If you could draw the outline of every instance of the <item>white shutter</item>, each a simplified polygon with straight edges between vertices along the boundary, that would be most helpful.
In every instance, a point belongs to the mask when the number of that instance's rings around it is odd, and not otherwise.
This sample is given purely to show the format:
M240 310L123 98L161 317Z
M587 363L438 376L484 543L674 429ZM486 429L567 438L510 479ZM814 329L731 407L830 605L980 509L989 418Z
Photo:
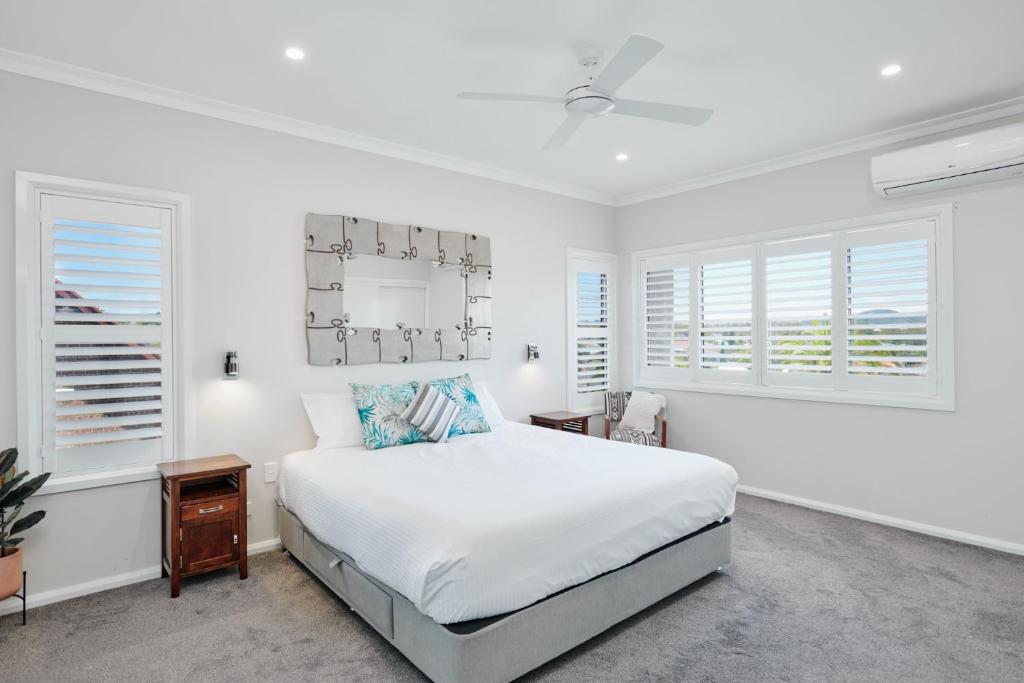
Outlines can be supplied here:
M700 373L707 379L714 381L752 383L754 317L753 262L753 250L751 246L697 254L699 270L699 291L698 296L700 336Z
M60 473L158 461L172 457L170 449L171 389L171 268L170 209L126 203L43 194L41 208L42 438L45 469Z
M569 332L569 380L570 408L574 410L596 409L603 404L603 394L610 389L614 370L613 315L614 289L612 285L616 256L592 252L579 252L575 257L571 249L568 262Z
M643 288L644 365L648 367L687 369L690 365L689 335L690 331L690 268L686 265L655 263L645 265L642 284Z
M764 249L764 274L765 286L764 311L766 346L766 383L785 385L826 385L830 383L833 363L833 343L832 320L833 315L832 264L835 239L833 235L818 236L765 244Z
M759 240L728 240L635 254L637 305L635 383L639 386L749 395L948 410L954 408L952 205L943 205L772 233Z
M929 221L916 223L853 232L846 236L847 316L847 370L852 387L881 391L898 390L910 392L935 393L934 375L930 366L934 323L933 255L934 225Z
M577 271L576 276L576 362L577 366L576 379L576 391L581 394L607 391L609 387L610 364L609 341L609 285L607 273L597 272Z

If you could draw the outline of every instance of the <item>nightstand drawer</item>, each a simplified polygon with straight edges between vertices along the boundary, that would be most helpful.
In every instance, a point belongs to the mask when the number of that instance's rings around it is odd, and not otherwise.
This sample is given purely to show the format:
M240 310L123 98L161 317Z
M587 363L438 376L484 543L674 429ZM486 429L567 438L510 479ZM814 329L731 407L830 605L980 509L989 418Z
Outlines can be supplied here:
M183 522L226 514L237 513L239 502L237 497L232 497L213 501L181 506L181 519Z

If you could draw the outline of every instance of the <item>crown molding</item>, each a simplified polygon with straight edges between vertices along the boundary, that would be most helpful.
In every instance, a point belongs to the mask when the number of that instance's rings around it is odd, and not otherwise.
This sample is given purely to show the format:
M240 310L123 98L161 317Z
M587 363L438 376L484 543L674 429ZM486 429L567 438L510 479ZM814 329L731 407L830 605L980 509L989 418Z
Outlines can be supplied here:
M621 207L781 170L797 166L922 137L1024 113L1024 95L1002 101L867 135L763 161L616 197L613 206Z
M421 164L550 193L610 206L614 204L615 197L601 192L471 161L344 130L258 110L102 72L7 49L0 47L0 70L227 121L249 126Z
M394 158L613 207L622 207L810 163L1024 113L1024 96L1019 97L759 162L627 194L615 195L446 155L336 128L258 110L7 49L0 47L0 70L276 132Z

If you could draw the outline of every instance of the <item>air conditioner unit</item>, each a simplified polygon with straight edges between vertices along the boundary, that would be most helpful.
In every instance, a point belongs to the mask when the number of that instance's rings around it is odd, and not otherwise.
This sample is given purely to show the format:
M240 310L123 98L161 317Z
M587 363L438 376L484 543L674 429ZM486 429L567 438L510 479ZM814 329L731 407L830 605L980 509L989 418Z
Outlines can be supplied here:
M883 197L888 197L940 190L956 186L999 180L1016 176L1024 176L1024 122L971 133L955 138L889 153L874 157L871 164L872 182L877 193Z

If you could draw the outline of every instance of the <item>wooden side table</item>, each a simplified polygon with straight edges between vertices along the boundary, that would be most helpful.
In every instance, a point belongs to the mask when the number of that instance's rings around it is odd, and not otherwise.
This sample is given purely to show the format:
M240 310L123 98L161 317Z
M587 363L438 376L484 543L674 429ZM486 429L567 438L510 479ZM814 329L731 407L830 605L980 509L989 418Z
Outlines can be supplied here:
M251 465L235 454L160 463L162 502L162 574L170 577L171 598L179 596L181 579L227 567L237 566L241 580L247 578L246 473Z
M589 435L589 419L592 414L583 414L564 411L553 412L530 415L531 425L563 431Z

